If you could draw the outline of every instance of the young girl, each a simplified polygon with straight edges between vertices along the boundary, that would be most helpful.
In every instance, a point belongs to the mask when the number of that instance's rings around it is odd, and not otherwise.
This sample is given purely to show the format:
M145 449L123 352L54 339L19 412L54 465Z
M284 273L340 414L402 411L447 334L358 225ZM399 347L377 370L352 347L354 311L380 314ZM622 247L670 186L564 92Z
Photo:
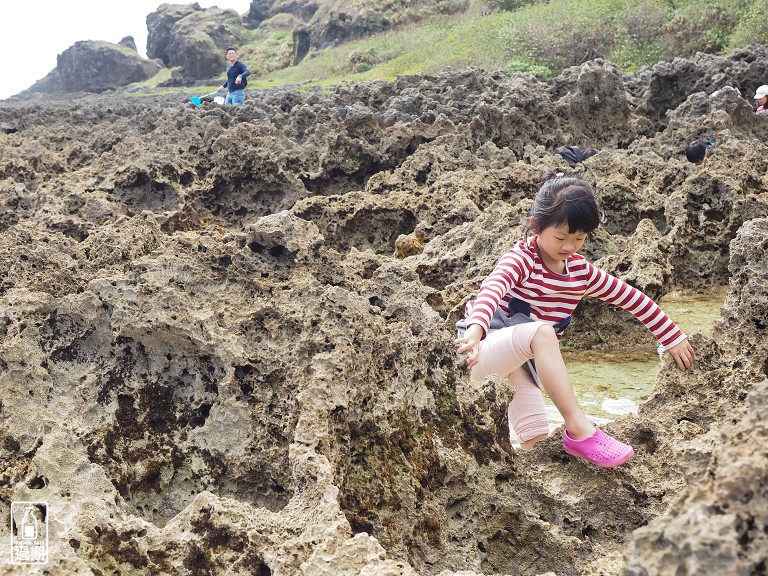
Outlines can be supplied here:
M467 353L467 364L474 379L481 379L491 374L508 377L516 392L509 406L510 424L525 449L548 437L548 426L542 394L524 365L530 360L535 361L535 373L565 421L563 438L565 452L603 467L617 467L629 461L634 455L633 448L608 435L592 424L578 404L560 350L558 328L569 323L571 314L583 296L591 296L624 308L640 320L675 359L681 371L692 366L694 351L687 338L652 300L641 292L589 263L578 252L589 234L599 226L600 216L595 195L591 185L581 178L548 172L534 200L526 237L504 254L491 274L482 282L477 298L467 304L464 333L456 341L458 354Z

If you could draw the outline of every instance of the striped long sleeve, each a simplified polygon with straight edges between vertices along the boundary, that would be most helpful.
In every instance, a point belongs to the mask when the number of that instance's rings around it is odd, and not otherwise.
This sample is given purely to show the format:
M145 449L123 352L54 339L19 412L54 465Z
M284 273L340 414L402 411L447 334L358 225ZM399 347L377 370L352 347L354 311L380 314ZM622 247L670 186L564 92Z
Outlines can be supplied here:
M665 348L669 348L681 342L686 338L685 334L681 331L654 301L642 292L619 279L586 262L589 276L588 286L585 295L594 297L625 309L642 322Z
M566 262L566 271L561 274L552 271L545 266L538 253L535 237L528 241L522 241L503 255L492 272L482 283L476 299L467 303L466 316L466 325L479 324L487 333L494 312L500 305L506 313L508 299L515 297L530 304L532 318L555 324L572 314L581 299L585 296L592 296L627 310L642 322L666 349L687 338L654 301L640 291L591 264L579 254L572 255Z

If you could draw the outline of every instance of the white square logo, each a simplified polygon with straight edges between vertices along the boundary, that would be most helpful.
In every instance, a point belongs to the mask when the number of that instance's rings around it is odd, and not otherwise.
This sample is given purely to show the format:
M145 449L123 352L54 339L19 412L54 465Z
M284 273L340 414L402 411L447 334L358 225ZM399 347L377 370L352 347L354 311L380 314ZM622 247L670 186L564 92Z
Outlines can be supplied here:
M11 564L48 564L48 504L44 502L32 502L20 501L11 503Z

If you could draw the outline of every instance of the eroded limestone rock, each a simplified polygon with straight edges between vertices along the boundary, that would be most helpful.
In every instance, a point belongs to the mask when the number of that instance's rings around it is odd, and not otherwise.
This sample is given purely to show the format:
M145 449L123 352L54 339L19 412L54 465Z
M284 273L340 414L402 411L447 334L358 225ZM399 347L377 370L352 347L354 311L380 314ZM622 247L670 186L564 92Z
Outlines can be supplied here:
M235 108L186 106L168 96L127 103L118 97L0 108L0 456L2 509L17 500L45 500L50 503L51 570L63 574L419 574L423 576L662 573L673 566L710 573L733 557L746 569L759 567L765 495L759 489L762 427L758 425L766 376L765 267L768 121L746 113L749 103L732 92L682 98L669 118L686 136L664 128L655 112L637 103L641 92L608 63L594 62L567 72L550 87L525 74L511 78L475 70L340 87L326 95L274 90ZM636 415L620 418L607 428L635 446L637 458L619 470L602 470L564 455L558 433L530 453L511 449L506 414L511 391L501 378L471 383L451 342L463 305L506 247L523 235L532 198L544 168L569 169L553 149L560 144L592 145L601 151L575 168L596 187L606 220L584 249L589 258L661 300L669 290L731 283L720 324L712 337L693 334L697 367L683 374L665 359L652 395ZM585 303L565 344L575 349L625 344L656 347L638 321L601 304ZM717 144L702 167L686 164L680 143L697 135L695 127L716 131ZM593 89L608 104L598 126L589 123ZM684 532L694 516L718 531ZM7 527L0 527L0 546L8 547Z

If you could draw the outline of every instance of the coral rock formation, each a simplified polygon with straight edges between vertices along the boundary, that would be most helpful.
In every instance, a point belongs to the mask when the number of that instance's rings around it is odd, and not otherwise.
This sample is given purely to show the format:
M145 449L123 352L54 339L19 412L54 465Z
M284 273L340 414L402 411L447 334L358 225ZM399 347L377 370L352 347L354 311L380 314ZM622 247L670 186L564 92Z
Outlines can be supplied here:
M192 106L163 95L129 103L116 96L0 107L0 510L20 500L49 502L51 574L458 575L693 574L758 573L765 568L766 490L764 413L768 370L766 295L768 120L751 114L748 103L731 89L683 95L667 116L637 86L654 86L653 70L628 80L610 62L594 61L568 71L549 86L526 75L511 77L474 70L339 87L327 95L279 91L251 94L244 107ZM639 411L607 426L637 449L635 461L616 470L601 470L565 455L557 434L530 453L512 449L505 414L511 391L501 378L472 383L453 347L453 327L462 307L505 248L520 237L543 168L569 169L553 149L565 143L601 150L575 169L595 184L607 220L585 249L598 264L662 300L669 289L731 284L715 336L692 335L698 366L682 374L666 359L652 394ZM634 319L601 304L585 301L566 340L573 349L606 347L617 341L655 348L653 339ZM697 127L718 142L704 166L688 165L682 153ZM8 559L8 527L0 527L0 555ZM675 61L664 69L667 77L688 64ZM15 567L2 565L1 574L19 574Z

